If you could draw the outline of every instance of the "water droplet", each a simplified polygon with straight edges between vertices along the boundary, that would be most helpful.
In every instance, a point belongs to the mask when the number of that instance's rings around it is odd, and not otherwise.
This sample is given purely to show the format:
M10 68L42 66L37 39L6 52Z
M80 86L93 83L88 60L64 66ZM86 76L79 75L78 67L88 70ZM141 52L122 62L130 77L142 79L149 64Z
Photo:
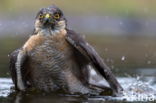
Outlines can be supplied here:
M137 76L136 79L138 82L140 80L140 76Z
M121 59L121 61L125 61L125 56L122 56Z

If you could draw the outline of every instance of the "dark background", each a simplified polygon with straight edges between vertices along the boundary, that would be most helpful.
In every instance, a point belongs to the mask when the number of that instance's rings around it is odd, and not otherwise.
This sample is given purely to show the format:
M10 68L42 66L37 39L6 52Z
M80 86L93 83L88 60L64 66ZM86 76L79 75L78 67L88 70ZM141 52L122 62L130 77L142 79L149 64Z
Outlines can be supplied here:
M36 14L42 7L46 7L54 4L58 6L63 10L66 17L68 21L68 27L83 35L86 35L86 38L91 45L93 45L98 52L104 59L105 61L114 72L117 75L134 75L138 74L143 75L155 75L156 71L155 67L156 67L156 0L30 0L1 0L0 3L0 77L4 77L9 76L8 63L8 54L17 48L21 47L31 34L33 30L34 26L34 22ZM137 73L131 70L140 70L140 68L144 72L137 72ZM145 68L148 72L144 71Z

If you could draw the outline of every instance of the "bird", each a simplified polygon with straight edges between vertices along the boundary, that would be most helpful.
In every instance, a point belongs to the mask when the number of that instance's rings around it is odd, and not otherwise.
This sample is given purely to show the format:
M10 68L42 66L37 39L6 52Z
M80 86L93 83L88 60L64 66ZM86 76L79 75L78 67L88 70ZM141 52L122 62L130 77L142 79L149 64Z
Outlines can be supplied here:
M83 36L68 28L67 24L67 20L64 15L61 9L55 5L50 6L45 8L40 9L36 16L34 26L34 31L23 45L23 46L17 49L10 53L9 59L10 59L9 69L11 73L12 80L14 84L17 91L25 91L30 88L35 88L42 91L47 92L52 92L63 91L64 93L75 94L89 94L98 95L108 89L112 90L114 96L115 95L120 94L123 89L119 82L117 80L115 76L110 69L104 62L103 60L91 45L87 42ZM94 84L90 83L89 78L93 75L89 74L91 69L96 71L98 76L100 76L108 82L109 86Z

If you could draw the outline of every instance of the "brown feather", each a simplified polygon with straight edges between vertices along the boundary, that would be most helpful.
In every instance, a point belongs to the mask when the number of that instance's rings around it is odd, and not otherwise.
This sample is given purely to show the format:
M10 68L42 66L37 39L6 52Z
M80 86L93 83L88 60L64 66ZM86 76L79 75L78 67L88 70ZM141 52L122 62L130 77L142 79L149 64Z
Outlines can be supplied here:
M87 43L80 35L71 30L67 29L67 35L66 40L76 49L78 49L76 50L80 52L79 53L83 54L90 62L95 67L96 71L98 71L108 82L113 90L113 91L115 95L122 91L123 90L121 86L118 82L114 75L111 71L109 67L104 63L102 59L97 53L92 46Z
M41 35L32 35L24 45L23 47L26 51L30 51L34 49L34 48L42 43L44 43L42 42L46 39Z

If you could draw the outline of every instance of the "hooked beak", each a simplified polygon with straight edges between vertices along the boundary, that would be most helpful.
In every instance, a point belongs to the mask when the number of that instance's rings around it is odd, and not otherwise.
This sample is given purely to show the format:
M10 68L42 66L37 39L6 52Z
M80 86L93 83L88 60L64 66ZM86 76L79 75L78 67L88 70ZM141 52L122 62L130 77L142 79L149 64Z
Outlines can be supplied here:
M43 23L47 25L47 24L50 25L54 25L55 23L55 21L50 14L47 13L44 17L43 22Z
M49 19L51 17L50 14L46 14L45 17L47 19Z
M44 17L43 21L45 22L43 23L48 23L50 20L50 14L46 14Z

